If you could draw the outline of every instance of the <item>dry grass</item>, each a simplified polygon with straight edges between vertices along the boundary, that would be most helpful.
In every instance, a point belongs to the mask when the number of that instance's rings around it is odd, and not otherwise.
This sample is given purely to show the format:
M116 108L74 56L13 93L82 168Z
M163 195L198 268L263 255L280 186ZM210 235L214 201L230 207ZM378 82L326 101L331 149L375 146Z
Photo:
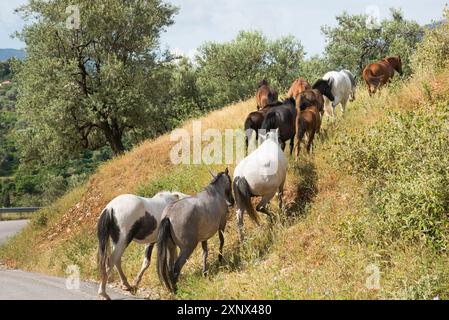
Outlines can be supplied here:
M319 141L313 157L303 155L299 165L290 161L286 195L288 206L288 216L281 216L271 225L263 217L263 224L257 228L245 217L247 239L243 246L239 244L234 215L231 214L225 237L225 264L217 265L218 238L214 237L210 242L210 273L208 278L202 278L200 250L196 251L183 270L178 298L193 299L351 299L414 298L430 297L434 292L449 291L447 283L433 283L439 279L449 279L447 268L448 257L436 254L423 247L400 243L386 250L381 251L351 237L357 234L357 223L347 223L364 219L369 222L370 218L368 210L370 199L364 185L349 173L335 168L332 156L336 153L335 139L353 131L358 132L383 120L387 110L411 110L436 95L448 95L449 74L439 76L427 75L412 80L404 85L394 83L391 89L383 91L374 98L368 98L365 88L359 89L357 101L349 105L344 121L339 120L335 128L325 128L326 137ZM146 141L127 154L102 166L83 189L76 190L59 201L42 216L49 219L43 223L36 217L31 226L0 250L0 259L8 265L46 273L63 274L67 264L79 264L84 278L97 278L95 259L96 249L95 224L102 207L115 196L121 193L136 193L149 195L162 188L194 193L208 183L210 177L206 166L173 166L168 160L168 151L172 144L167 134L153 141ZM245 116L256 106L252 100L221 109L201 119L203 128L241 128ZM160 284L152 264L144 279L142 294L152 298L172 298ZM135 275L140 268L143 247L132 243L123 260L125 272L129 275ZM368 290L365 284L367 278L366 267L371 264L378 266L381 273L381 290ZM183 127L191 131L191 121Z

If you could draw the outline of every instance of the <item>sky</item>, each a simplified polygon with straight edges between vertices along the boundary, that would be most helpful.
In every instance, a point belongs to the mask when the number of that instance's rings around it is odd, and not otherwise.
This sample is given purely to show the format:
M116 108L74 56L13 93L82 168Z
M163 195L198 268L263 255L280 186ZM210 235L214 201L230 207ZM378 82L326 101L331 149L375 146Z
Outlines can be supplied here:
M310 0L306 1L296 0L164 0L180 7L180 12L175 17L175 24L169 27L162 35L161 44L177 53L193 56L196 48L206 41L224 42L233 39L240 30L260 30L271 39L291 34L301 41L308 55L318 54L322 52L325 46L325 40L321 32L321 25L336 25L335 16L345 11L351 14L366 13L372 13L381 18L389 17L389 7L402 8L406 18L414 20L421 24L425 24L442 19L442 13L445 5L449 0L342 0L338 1L330 0ZM0 0L0 48L23 48L24 44L16 39L11 39L10 35L23 27L23 21L18 15L13 13L14 9L27 2L27 0Z

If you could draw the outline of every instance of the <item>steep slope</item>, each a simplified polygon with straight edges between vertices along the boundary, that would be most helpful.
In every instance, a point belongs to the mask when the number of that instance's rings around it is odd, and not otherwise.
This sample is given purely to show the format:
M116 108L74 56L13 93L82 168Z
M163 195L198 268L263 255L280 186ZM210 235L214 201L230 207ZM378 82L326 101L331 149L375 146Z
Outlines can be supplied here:
M248 238L243 245L239 245L234 216L232 213L225 237L225 264L216 263L218 239L211 244L209 261L211 268L209 278L201 278L199 249L183 270L178 298L195 299L231 298L236 299L367 298L448 298L449 278L447 249L431 247L423 240L399 236L393 239L383 234L378 227L382 217L374 210L377 205L368 181L376 178L368 172L365 176L351 168L351 160L340 154L345 141L357 142L356 137L366 139L369 150L373 130L387 123L400 121L401 114L430 112L436 114L435 123L445 131L449 114L449 73L437 76L420 76L403 83L397 82L374 98L369 98L363 89L359 89L357 101L349 106L347 113L334 128L327 128L312 157L302 155L299 165L290 160L286 200L288 206L287 215L278 214L278 218L271 226L266 220L261 227L256 227L245 217ZM149 196L162 189L175 189L189 193L199 191L210 179L207 166L173 166L169 161L168 152L173 144L167 135L152 141L147 141L125 155L102 166L85 187L74 191L35 217L30 227L0 250L0 260L18 268L62 275L68 265L77 264L84 278L97 278L95 226L102 207L117 194L130 192ZM201 119L203 128L238 128L255 105L252 100L221 109ZM124 257L124 269L130 278L139 271L143 247L132 244ZM144 283L150 298L172 298L159 283L153 265L146 275ZM191 121L183 127L191 131ZM447 232L441 236L444 244L447 238ZM440 176L446 177L443 169ZM435 147L437 151L445 145Z

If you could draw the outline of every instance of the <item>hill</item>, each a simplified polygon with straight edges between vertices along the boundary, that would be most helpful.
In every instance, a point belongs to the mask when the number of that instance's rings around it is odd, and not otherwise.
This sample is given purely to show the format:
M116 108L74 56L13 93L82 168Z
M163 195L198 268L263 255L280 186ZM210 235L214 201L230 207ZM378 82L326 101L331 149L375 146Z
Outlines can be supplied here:
M259 227L255 227L246 216L247 241L239 246L235 217L232 211L225 237L225 263L221 266L216 263L218 239L211 244L209 261L211 269L208 279L202 278L199 249L183 270L178 298L191 299L304 299L330 298L383 299L387 298L416 299L449 298L448 243L447 201L448 167L447 151L448 147L449 93L449 72L437 76L421 75L404 82L396 82L374 98L368 98L364 88L359 89L357 101L349 105L347 113L334 128L327 128L312 157L304 155L298 165L291 160L286 193L287 215L278 215L277 221L271 225L266 221ZM168 152L173 144L167 134L153 141L147 141L126 154L101 166L84 187L75 190L35 216L29 227L0 250L0 260L10 266L40 272L63 275L68 265L79 265L83 278L98 279L96 268L96 222L103 206L117 194L134 193L149 196L162 189L179 190L188 193L198 192L210 179L207 166L175 166L169 161ZM255 103L251 100L221 109L201 118L203 130L214 127L221 129L240 127L247 113L254 109ZM131 279L140 269L143 247L132 244L122 260L125 272ZM144 280L145 292L149 298L172 298L159 283L153 263ZM191 121L183 126L191 131ZM405 172L409 168L415 172Z
M0 61L5 61L9 59L14 57L20 59L24 59L26 56L26 52L23 50L14 49L4 48L5 49L0 49Z

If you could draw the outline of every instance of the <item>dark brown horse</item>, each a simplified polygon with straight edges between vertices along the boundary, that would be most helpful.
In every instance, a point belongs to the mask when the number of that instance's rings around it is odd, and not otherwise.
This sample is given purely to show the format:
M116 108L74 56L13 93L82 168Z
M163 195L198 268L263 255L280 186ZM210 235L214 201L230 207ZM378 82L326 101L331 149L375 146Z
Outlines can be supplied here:
M264 120L261 127L262 130L267 133L268 132L275 129L279 129L279 139L281 143L281 147L284 152L285 149L286 141L290 140L290 154L292 154L294 147L294 140L296 132L295 125L295 121L297 117L296 104L294 98L288 98L278 106L271 108L265 116Z
M253 130L255 131L256 135L256 142L259 138L259 131L261 128L266 115L272 108L282 105L282 102L274 102L276 103L266 105L265 107L257 111L251 112L247 117L244 124L245 136L246 150L248 149L249 141L251 137Z
M313 105L309 105L303 110L298 113L296 119L296 141L297 139L296 148L296 161L298 161L301 147L299 146L307 133L307 151L309 154L313 144L315 133L319 133L321 126L321 116L317 106Z
M257 111L263 108L268 105L273 104L278 100L278 93L269 86L268 82L264 78L259 84L256 94Z
M288 97L290 98L294 98L297 104L299 102L298 99L299 94L300 94L305 91L308 90L312 89L312 87L306 80L302 78L297 78L293 83L290 88L288 92Z
M367 65L363 71L363 77L367 86L370 96L375 93L378 89L389 82L393 78L395 69L401 75L403 74L401 56L395 57L387 57L380 61Z

